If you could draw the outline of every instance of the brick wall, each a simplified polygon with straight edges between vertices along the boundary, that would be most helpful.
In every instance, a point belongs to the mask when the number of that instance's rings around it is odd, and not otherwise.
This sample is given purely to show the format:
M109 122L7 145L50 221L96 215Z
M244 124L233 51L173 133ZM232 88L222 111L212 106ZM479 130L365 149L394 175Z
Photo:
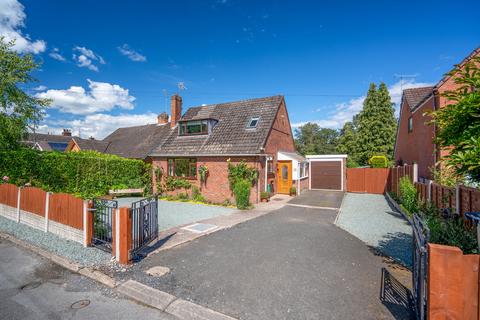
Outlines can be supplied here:
M201 193L209 200L215 203L222 203L227 199L234 203L234 197L232 192L230 189L228 179L228 167L227 158L233 163L237 163L243 160L245 160L248 165L257 168L259 171L259 179L256 185L252 187L250 198L251 203L258 203L259 199L259 187L263 190L264 176L264 167L259 157L230 157L222 156L220 157L197 157L197 168L201 165L205 165L208 167L209 173L205 184L200 185L200 178L197 173L197 178L189 180L193 184L201 189ZM165 175L167 174L167 158L153 158L152 163L154 168L161 168ZM168 192L168 194L175 195L181 192L185 192L185 190L175 190L177 191ZM154 177L154 191L157 192L156 187L156 182ZM186 191L191 195L191 190Z
M284 101L282 101L281 105L278 111L273 125L269 135L266 142L265 149L265 153L273 157L274 169L274 173L269 175L268 180L268 184L273 185L272 193L276 193L277 187L277 170L277 159L278 151L295 152L295 146L289 119L287 109ZM264 188L262 184L262 190Z
M434 166L435 162L435 146L433 142L434 134L434 127L425 123L431 120L429 116L424 115L425 112L433 110L434 102L433 97L427 100L423 105L412 113L408 104L404 101L401 107L401 114L399 124L397 142L395 154L395 160L404 162L408 164L417 163L419 177L431 179L430 168ZM412 116L413 124L413 130L408 133L408 119Z

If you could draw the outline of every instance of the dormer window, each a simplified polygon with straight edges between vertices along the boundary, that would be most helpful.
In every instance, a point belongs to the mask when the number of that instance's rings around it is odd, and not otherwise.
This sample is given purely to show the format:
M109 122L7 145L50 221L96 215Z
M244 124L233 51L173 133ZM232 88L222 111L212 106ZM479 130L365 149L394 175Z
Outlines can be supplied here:
M252 117L249 121L247 125L247 128L256 128L260 118L258 117Z
M191 121L179 122L179 135L183 136L186 135L201 135L208 134L208 120L193 120L195 121Z

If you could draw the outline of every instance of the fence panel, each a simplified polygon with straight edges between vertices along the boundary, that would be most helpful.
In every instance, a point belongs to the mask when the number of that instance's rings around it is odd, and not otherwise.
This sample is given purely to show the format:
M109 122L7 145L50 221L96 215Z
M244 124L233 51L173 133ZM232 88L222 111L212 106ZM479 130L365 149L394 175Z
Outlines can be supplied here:
M45 217L46 193L44 190L38 188L32 187L26 187L21 190L20 209L26 211Z
M387 190L387 184L390 172L389 168L365 168L365 187L367 193L380 194L384 194Z
M432 198L431 201L436 207L441 209L448 208L455 208L455 188L443 186L435 183L432 183L431 190L432 194Z
M18 193L18 187L12 184L0 184L0 203L9 206L13 207L17 207Z
M419 196L420 201L425 202L428 200L428 184L423 183L419 182L416 182L415 185L416 189L418 193L418 198Z
M480 212L480 190L463 186L460 186L460 212L462 215L466 212Z
M83 230L83 200L75 197L69 194L60 193L58 194L51 194L49 202L49 219L72 227L78 229Z
M347 168L347 191L350 192L366 192L365 189L365 173L364 169L360 168Z

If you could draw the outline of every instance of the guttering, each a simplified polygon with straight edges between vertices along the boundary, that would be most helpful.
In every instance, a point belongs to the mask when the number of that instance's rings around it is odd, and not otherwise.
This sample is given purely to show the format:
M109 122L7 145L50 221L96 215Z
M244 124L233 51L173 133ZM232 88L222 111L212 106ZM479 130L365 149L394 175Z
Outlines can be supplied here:
M259 154L261 153L255 154L197 154L193 153L183 154L157 154L153 153L148 155L148 157L261 157L270 156L267 154Z
M322 159L339 158L346 158L349 156L346 154L332 154L330 155L306 155L305 157L308 159Z

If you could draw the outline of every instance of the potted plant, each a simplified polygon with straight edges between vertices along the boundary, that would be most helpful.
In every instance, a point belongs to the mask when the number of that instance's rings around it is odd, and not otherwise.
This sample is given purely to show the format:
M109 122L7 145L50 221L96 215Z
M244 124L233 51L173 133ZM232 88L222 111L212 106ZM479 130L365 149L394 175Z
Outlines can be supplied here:
M290 196L294 196L297 195L297 190L295 186L291 186L289 192Z
M268 202L270 197L270 194L267 192L261 192L260 194L261 202Z

